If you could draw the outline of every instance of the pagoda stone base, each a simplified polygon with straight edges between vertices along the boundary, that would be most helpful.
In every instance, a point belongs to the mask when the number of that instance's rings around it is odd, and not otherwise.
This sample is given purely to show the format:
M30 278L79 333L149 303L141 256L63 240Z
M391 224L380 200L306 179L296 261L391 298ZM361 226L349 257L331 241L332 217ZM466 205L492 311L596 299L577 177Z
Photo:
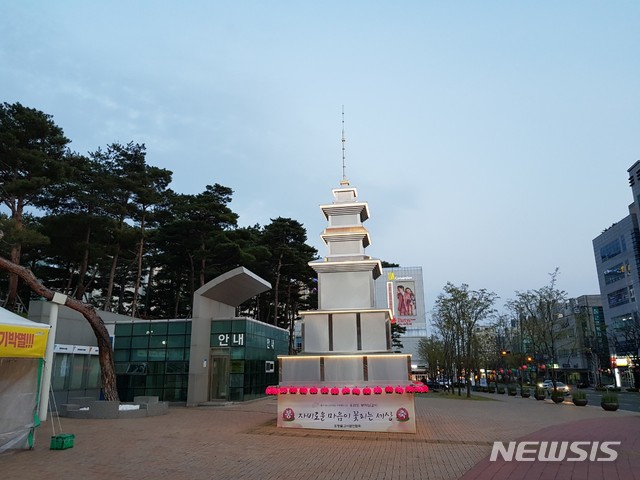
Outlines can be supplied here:
M419 392L410 379L411 355L387 353L377 354L279 356L279 386L270 388L268 393L278 394L278 427L341 430L415 433L415 418L414 393Z
M386 309L379 310L369 309L370 310L351 311L347 310L337 311L324 310L301 312L303 320L302 326L303 348L306 354L378 352L391 352L391 328L390 311Z
M381 354L317 355L278 356L279 370L279 384L290 386L327 386L331 387L336 386L341 388L346 385L363 386L389 385L406 384L411 380L411 354L402 354L385 353Z
M416 433L415 410L414 397L412 393L383 393L365 395L341 394L286 394L278 396L278 409L277 426L283 428L297 428L354 431Z

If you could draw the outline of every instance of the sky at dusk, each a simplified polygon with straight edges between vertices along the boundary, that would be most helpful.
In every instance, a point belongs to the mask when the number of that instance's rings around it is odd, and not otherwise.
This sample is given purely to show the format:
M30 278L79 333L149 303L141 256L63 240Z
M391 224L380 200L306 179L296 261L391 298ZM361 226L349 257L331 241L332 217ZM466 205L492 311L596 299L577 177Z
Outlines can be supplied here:
M346 176L370 208L368 255L405 266L423 267L427 312L447 281L497 293L503 302L519 291L545 287L554 268L559 267L558 287L573 296L599 293L592 242L605 228L626 216L632 199L626 171L640 156L640 2L632 1L472 1L353 1L349 2L237 1L60 1L4 0L0 5L0 101L25 105L48 113L72 141L70 148L84 154L114 142L146 144L148 164L173 171L172 190L196 195L215 182L234 189L231 207L239 216L239 226L264 225L277 216L296 219L306 227L310 243L323 255L328 253L319 236L326 224L318 206L332 201L331 191L342 179L342 105L345 112Z

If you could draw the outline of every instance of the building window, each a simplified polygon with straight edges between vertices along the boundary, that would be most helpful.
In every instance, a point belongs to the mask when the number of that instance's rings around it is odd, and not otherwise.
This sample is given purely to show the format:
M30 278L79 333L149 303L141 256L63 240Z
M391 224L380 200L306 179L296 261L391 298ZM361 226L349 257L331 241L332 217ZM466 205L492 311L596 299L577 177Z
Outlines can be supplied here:
M621 244L619 239L617 239L602 247L600 250L601 259L603 262L614 257L622 252Z
M612 308L629 303L629 293L627 287L616 291L609 294L608 299L609 307Z
M617 281L624 278L626 269L624 263L620 263L604 271L605 283L608 285Z
M624 327L627 323L625 322L631 322L633 319L633 315L629 314L625 314L625 315L616 316L611 319L611 324L612 328L617 329L625 328Z

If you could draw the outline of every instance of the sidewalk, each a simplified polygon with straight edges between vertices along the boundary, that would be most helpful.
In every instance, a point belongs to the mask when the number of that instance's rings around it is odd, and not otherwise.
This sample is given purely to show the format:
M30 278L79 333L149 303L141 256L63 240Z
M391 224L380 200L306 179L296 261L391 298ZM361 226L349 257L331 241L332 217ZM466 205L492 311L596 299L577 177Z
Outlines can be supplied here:
M51 419L39 427L34 450L0 455L1 478L99 479L258 479L262 480L309 479L375 479L386 480L523 478L640 479L640 414L622 411L606 412L598 406L576 407L568 403L556 405L551 402L501 395L479 394L488 400L450 399L437 392L416 397L417 434L403 434L281 429L276 428L276 399L271 397L243 404L196 408L172 407L168 415L128 420L89 420L61 419L64 432L75 434L75 447L65 450L49 450ZM621 441L618 459L614 462L489 462L488 458L494 441L506 442L522 438L536 440L602 440Z

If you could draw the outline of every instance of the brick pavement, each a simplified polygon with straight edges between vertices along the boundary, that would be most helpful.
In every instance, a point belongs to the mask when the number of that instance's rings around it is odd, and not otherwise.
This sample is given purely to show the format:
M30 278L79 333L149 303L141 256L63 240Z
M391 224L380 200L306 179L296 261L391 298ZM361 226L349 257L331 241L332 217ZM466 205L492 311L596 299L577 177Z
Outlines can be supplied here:
M568 403L556 405L548 401L485 394L487 401L474 401L445 398L442 394L431 393L416 397L417 434L406 434L276 429L276 400L272 397L242 404L194 408L172 407L168 415L128 420L82 420L61 418L64 431L75 434L75 447L65 450L49 450L51 418L39 428L34 450L0 454L1 478L100 479L278 479L379 480L452 479L481 480L485 478L604 478L634 478L638 469L640 414L624 411L606 412L598 406L576 407ZM611 465L560 462L546 463L489 462L488 458L493 442L520 439L600 439L623 440L623 452Z

